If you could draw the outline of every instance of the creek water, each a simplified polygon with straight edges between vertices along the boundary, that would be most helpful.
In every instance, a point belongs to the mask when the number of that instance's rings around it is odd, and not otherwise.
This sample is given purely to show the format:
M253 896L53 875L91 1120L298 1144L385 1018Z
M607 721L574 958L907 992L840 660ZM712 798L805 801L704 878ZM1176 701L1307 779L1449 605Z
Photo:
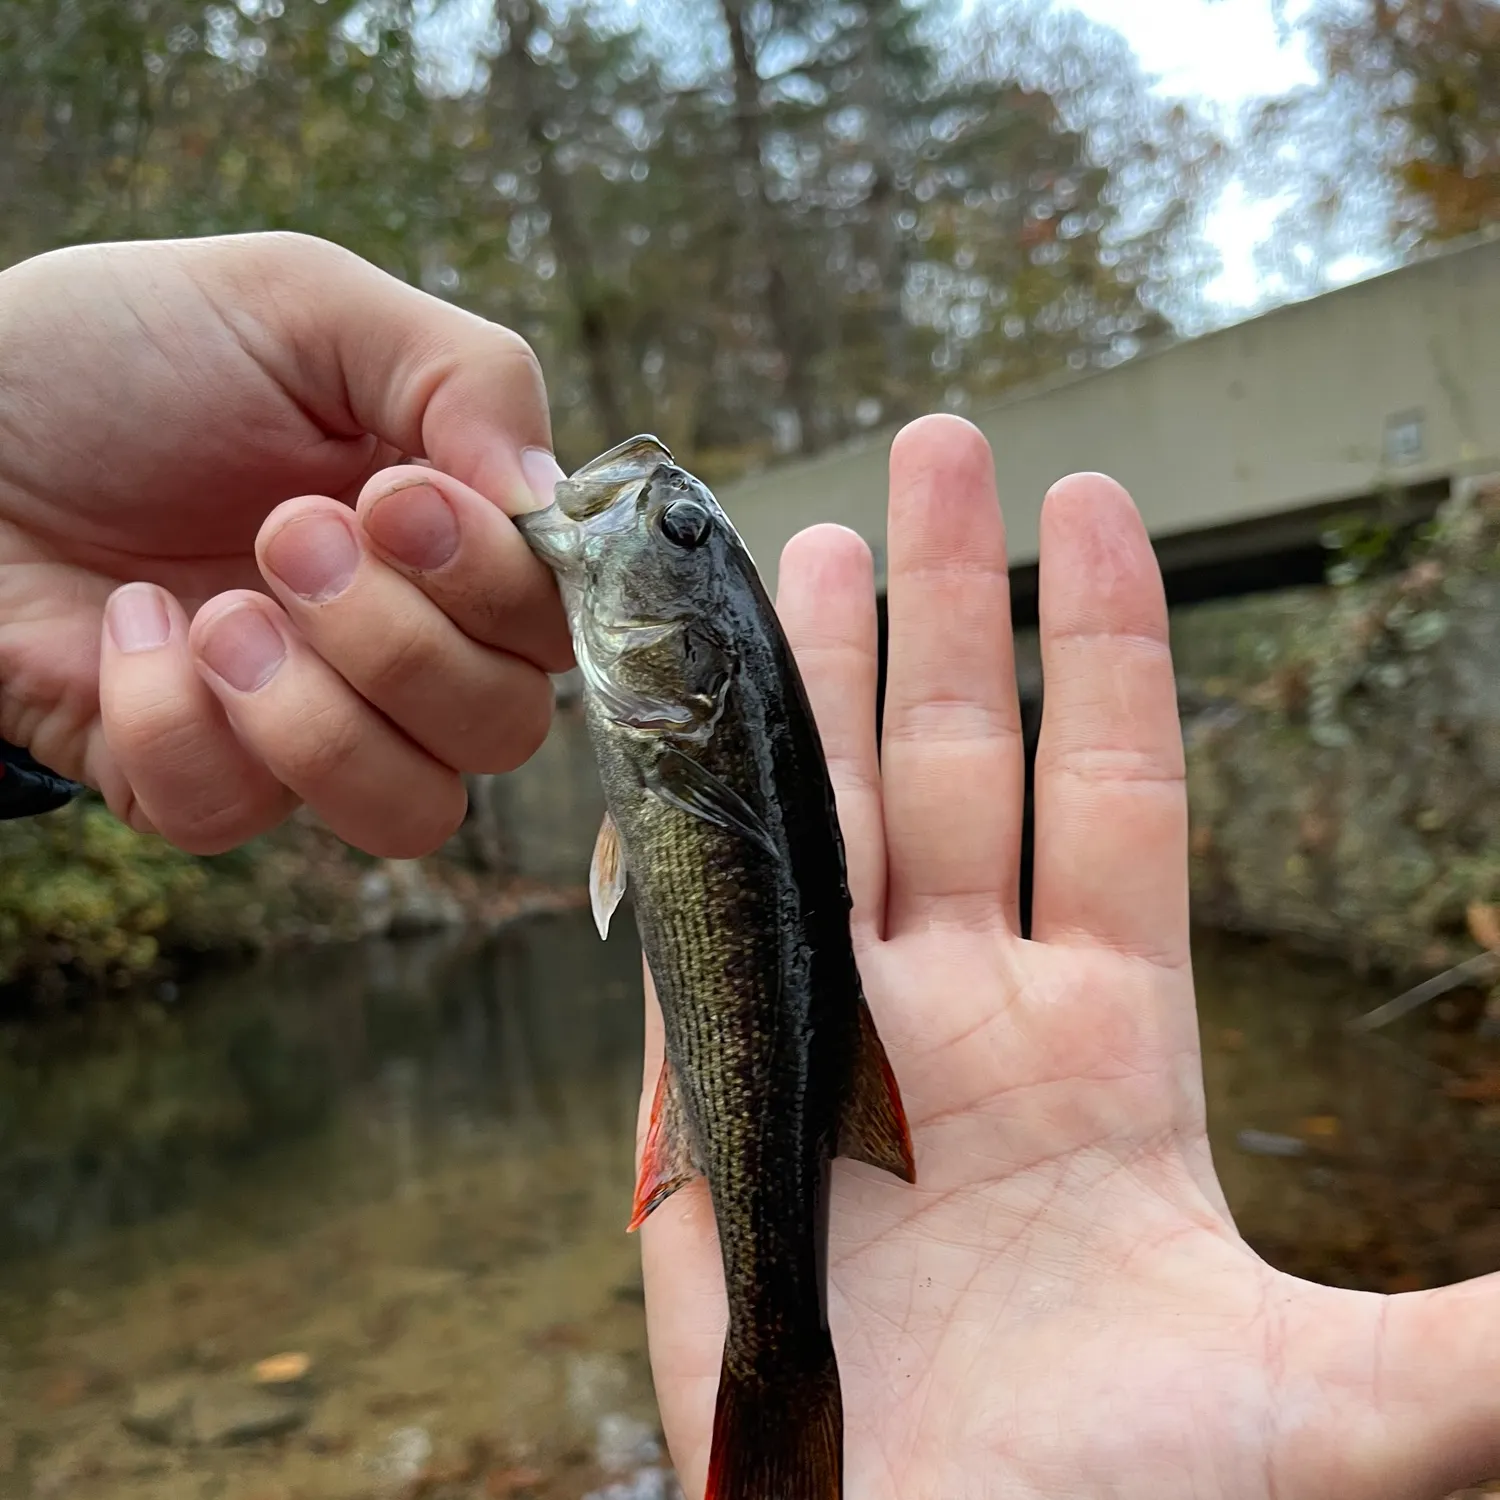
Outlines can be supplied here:
M525 1495L660 1500L675 1493L660 1450L645 1343L637 1244L625 1234L642 1039L635 937L624 914L601 945L586 913L528 921L482 943L456 938L303 953L124 1000L85 1017L16 1025L0 1037L0 1493L23 1500L361 1500ZM1476 1000L1462 997L1362 1042L1345 1035L1344 1020L1389 998L1388 990L1271 946L1201 935L1195 953L1213 1148L1236 1219L1247 1238L1278 1265L1325 1282L1397 1291L1500 1268L1500 1106L1456 1085L1476 1055Z

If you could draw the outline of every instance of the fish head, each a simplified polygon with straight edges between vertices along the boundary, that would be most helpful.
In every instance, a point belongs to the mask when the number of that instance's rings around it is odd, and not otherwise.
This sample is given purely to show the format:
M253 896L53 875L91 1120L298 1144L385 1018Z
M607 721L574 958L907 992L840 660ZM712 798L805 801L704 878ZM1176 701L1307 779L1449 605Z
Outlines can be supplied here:
M745 546L707 485L679 465L657 438L641 435L610 450L557 484L553 506L516 518L525 539L556 574L567 609L577 657L587 684L600 696L618 705L634 702L635 710L620 717L642 728L647 722L681 732L684 716L697 717L696 708L665 715L667 701L683 705L703 696L706 679L723 680L727 667L705 643L716 623L730 620L745 597L745 583L758 592L759 582Z
M556 572L570 608L608 616L615 623L653 624L689 618L713 609L730 578L743 573L744 546L708 486L676 463L668 449L652 436L641 436L615 447L557 484L553 506L517 519L529 543Z

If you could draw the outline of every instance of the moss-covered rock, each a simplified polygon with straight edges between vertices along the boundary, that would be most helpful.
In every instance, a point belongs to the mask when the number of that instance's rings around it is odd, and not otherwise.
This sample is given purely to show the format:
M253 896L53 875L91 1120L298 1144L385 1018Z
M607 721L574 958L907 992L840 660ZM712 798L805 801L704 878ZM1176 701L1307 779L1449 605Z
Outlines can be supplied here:
M576 695L564 691L549 739L528 764L508 776L470 778L472 816L450 843L428 860L378 861L342 843L304 811L274 832L228 854L205 859L184 854L159 838L132 833L92 797L40 818L0 823L0 992L30 995L128 983L194 956L253 952L294 942L336 941L467 924L491 928L526 910L572 902L581 894L603 802Z
M1500 494L1485 492L1447 507L1401 572L1363 579L1351 568L1329 587L1188 609L1174 618L1174 642L1188 751L1195 907L1200 921L1300 938L1359 963L1411 970L1443 965L1473 948L1465 927L1468 908L1500 899Z

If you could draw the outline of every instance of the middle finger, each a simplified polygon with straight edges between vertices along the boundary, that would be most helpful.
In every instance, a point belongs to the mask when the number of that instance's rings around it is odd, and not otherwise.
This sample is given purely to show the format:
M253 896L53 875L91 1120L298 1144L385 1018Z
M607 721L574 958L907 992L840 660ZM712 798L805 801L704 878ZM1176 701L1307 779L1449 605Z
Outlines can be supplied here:
M1024 774L1023 748L1014 668L1005 538L989 446L977 428L957 418L937 415L905 427L892 446L889 536L889 661L881 746L888 857L887 933L934 918L982 925L1001 915L1018 931L1019 858Z

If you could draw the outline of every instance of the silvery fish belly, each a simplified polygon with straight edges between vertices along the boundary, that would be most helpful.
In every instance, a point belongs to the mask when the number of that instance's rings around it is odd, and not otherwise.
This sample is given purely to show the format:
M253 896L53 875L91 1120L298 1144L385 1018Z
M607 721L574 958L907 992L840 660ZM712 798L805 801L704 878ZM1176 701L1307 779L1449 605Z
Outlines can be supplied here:
M594 911L602 933L629 880L643 948L659 993L667 1043L636 1194L632 1229L693 1176L706 1176L718 1227L729 1308L707 1494L710 1500L831 1500L842 1495L842 1402L825 1307L829 1160L849 1155L913 1182L912 1149L896 1082L863 996L850 933L850 900L833 791L812 713L789 646L748 552L712 493L652 437L635 437L560 482L553 506L517 521L531 546L557 573L585 686L585 711L608 806L589 879Z

